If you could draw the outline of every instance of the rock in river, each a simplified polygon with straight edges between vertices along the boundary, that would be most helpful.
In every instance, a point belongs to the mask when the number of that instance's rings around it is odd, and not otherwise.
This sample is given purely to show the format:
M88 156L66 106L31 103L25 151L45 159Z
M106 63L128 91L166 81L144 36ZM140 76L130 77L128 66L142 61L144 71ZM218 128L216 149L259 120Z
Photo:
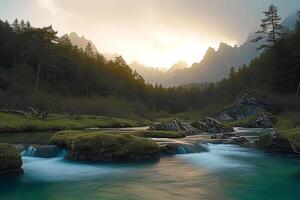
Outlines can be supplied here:
M0 175L10 175L23 174L22 163L21 157L19 152L16 147L10 144L0 144Z

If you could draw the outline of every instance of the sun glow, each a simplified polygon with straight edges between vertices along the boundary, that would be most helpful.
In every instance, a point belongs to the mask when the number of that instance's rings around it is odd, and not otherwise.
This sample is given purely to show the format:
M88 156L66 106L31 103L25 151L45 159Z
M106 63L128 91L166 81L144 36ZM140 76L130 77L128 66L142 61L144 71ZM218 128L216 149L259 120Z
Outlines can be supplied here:
M180 35L164 34L160 33L155 33L149 41L150 42L140 42L139 45L124 45L126 46L130 46L130 49L125 49L120 52L124 56L125 60L129 63L133 61L137 61L144 64L148 66L156 67L164 69L170 68L173 64L179 61L186 61L189 66L196 62L200 62L205 54L208 48L210 47L218 49L220 42L224 42L232 46L236 44L236 42L221 40L207 39L203 40L199 38L208 38L206 37L199 37L191 35L186 34Z

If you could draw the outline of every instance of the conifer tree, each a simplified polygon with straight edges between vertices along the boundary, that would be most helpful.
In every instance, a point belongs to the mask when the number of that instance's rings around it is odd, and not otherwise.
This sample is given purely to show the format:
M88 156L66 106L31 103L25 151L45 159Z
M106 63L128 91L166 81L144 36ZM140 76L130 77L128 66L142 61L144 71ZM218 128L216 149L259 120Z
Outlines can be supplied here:
M262 40L264 40L266 43L262 45L258 48L258 50L266 48L269 48L276 45L277 42L281 37L283 33L283 27L280 25L281 17L279 16L278 9L274 4L271 4L268 10L269 11L265 11L262 13L266 16L262 20L261 19L262 23L260 26L260 30L256 32L260 35L251 42L258 42Z

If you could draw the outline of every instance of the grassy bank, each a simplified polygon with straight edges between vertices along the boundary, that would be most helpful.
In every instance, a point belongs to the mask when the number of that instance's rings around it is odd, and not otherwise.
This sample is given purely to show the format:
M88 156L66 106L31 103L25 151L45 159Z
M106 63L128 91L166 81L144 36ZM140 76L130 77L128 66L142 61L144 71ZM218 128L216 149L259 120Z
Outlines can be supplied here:
M48 131L71 130L77 130L87 128L95 127L102 128L125 127L131 127L147 125L150 121L143 120L139 120L116 118L112 118L93 116L84 116L76 118L69 118L64 115L51 115L45 120L29 118L18 115L13 114L1 113L0 111L0 133L19 132L27 132Z
M29 144L27 145L34 144L46 145L50 144L49 139L56 133L55 131L49 132L37 132L19 133L4 133L0 134L0 141L4 143L15 144Z
M295 153L300 153L300 121L299 112L289 112L285 113L282 113L276 116L277 120L276 127L276 132L278 137L273 137L272 135L268 134L262 135L259 139L258 144L262 147L272 151L273 152L288 153L297 152Z

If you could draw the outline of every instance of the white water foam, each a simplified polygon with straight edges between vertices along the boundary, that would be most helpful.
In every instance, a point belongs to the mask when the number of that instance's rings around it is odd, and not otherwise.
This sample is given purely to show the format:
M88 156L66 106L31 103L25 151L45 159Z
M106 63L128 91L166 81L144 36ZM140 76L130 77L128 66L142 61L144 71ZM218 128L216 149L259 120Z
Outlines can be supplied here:
M125 171L125 168L117 168L114 166L103 165L97 164L90 164L74 162L71 162L63 160L63 157L59 157L48 159L24 156L22 157L23 163L23 168L25 172L24 176L24 180L31 181L29 180L36 181L45 181L49 182L56 181L70 181L86 179L91 179L98 178L106 174L115 173Z
M248 170L254 167L250 162L247 162L247 159L254 158L260 155L256 152L252 152L248 149L233 145L224 145L222 144L218 145L208 144L209 151L207 152L193 154L177 155L177 157L184 160L184 161L211 171L220 171L235 168L235 170Z

